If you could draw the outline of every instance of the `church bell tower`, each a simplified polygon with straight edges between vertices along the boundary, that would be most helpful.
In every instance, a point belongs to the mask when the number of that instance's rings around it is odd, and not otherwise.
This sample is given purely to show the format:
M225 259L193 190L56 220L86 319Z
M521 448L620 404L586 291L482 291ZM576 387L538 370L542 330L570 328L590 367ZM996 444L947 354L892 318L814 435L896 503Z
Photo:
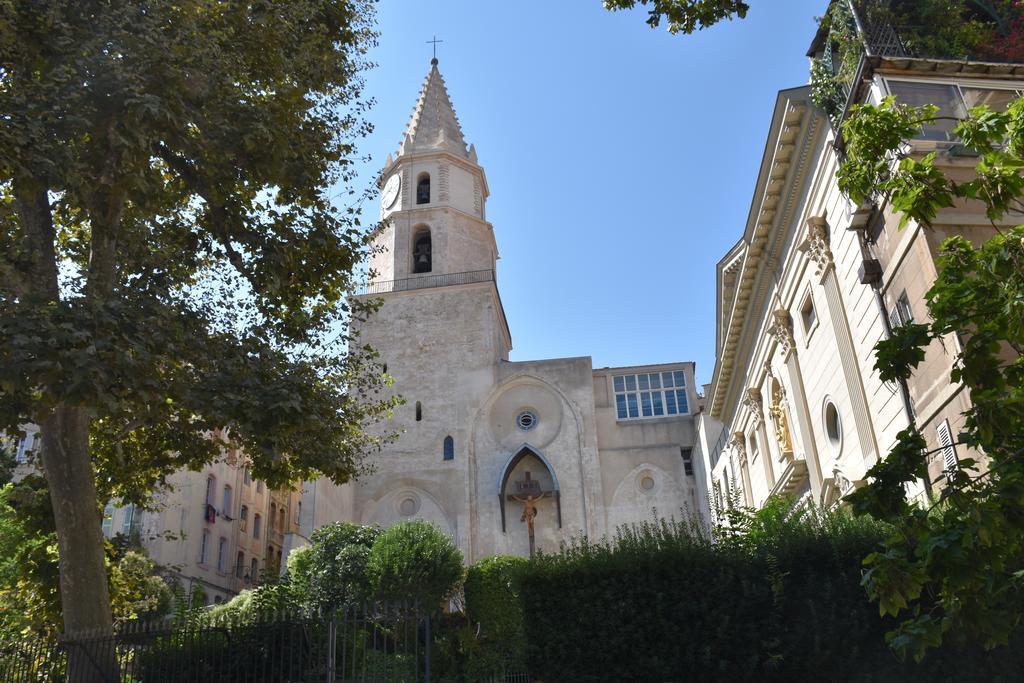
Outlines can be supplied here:
M361 479L353 490L353 517L357 522L387 526L408 517L424 518L451 534L468 558L473 556L474 456L471 447L474 421L481 405L492 392L512 344L496 283L495 266L498 256L493 227L486 221L487 180L473 147L467 145L437 64L434 58L395 156L388 156L381 178L381 223L375 235L368 296L382 299L382 307L356 326L360 342L373 346L394 382L392 389L405 400L383 429L400 433L396 440L370 459L374 473Z
M491 226L486 221L485 205L488 194L486 177L472 145L467 146L435 58L421 90L396 156L389 155L382 174L380 217L386 224L376 236L375 245L381 248L371 261L375 282L390 282L427 278L434 283L460 276L464 279L483 278L486 271L494 272L497 250Z

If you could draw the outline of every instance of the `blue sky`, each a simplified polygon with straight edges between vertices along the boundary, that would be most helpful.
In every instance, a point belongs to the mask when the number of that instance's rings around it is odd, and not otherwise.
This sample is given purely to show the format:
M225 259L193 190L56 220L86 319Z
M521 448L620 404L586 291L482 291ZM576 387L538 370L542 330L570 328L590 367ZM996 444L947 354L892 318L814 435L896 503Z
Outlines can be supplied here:
M444 41L438 47L439 65L468 142L475 144L491 190L486 210L499 244L498 280L513 338L512 361L590 355L596 367L694 360L699 383L709 382L714 365L715 263L742 233L777 91L807 82L806 52L826 0L754 0L748 16L687 37L648 28L643 11L609 13L598 0L521 0L514 2L385 0L377 5L381 43L370 56L378 65L367 77L367 93L378 102L370 114L376 130L360 147L373 158L361 177L367 181L397 147L429 65L432 35ZM367 219L376 218L376 205L367 207Z

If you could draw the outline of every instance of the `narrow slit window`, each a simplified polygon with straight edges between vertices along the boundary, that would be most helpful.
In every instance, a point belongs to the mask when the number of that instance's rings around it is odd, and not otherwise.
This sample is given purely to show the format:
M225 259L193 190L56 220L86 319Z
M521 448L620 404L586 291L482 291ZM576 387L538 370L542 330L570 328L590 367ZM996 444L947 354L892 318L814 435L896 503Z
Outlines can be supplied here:
M422 420L422 407L421 402L417 401L415 407L415 419L417 422Z

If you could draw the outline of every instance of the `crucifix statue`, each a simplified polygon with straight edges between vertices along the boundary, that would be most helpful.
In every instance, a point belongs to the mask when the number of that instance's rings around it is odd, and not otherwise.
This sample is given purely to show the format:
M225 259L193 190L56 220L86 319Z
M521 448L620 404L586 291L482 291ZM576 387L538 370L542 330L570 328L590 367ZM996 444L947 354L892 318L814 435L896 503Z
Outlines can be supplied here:
M526 495L509 495L508 499L523 503L523 512L521 516L521 522L527 522L530 558L535 556L535 531L534 520L538 512L536 505L539 500L551 495L551 491L541 491L540 482L531 478L531 474L528 470L524 475L524 480L516 483L518 493Z

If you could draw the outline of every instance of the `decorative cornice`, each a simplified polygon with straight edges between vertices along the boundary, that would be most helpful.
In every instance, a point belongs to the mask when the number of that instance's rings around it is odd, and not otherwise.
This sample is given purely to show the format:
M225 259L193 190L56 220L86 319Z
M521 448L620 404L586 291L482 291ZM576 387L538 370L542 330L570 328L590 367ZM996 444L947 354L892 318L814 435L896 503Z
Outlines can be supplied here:
M734 450L741 465L746 465L746 457L745 436L742 432L738 431L733 433L729 446Z
M807 254L815 267L815 275L820 278L824 277L834 266L834 261L830 246L830 237L828 224L825 215L807 218L807 236L805 240L798 248Z
M774 338L782 358L786 359L795 349L793 330L790 314L787 310L780 308L772 312L772 321L767 330L770 335Z
M721 297L718 326L721 339L709 400L709 414L721 418L727 400L733 400L735 388L730 387L744 336L749 335L747 315L763 294L764 267L775 259L775 245L786 231L801 179L807 171L808 162L823 117L818 110L808 106L809 89L803 88L780 92L772 125L774 145L769 142L761 163L761 170L742 242L746 243L742 265L734 283L731 297ZM734 264L719 262L720 277L724 276L724 267Z

